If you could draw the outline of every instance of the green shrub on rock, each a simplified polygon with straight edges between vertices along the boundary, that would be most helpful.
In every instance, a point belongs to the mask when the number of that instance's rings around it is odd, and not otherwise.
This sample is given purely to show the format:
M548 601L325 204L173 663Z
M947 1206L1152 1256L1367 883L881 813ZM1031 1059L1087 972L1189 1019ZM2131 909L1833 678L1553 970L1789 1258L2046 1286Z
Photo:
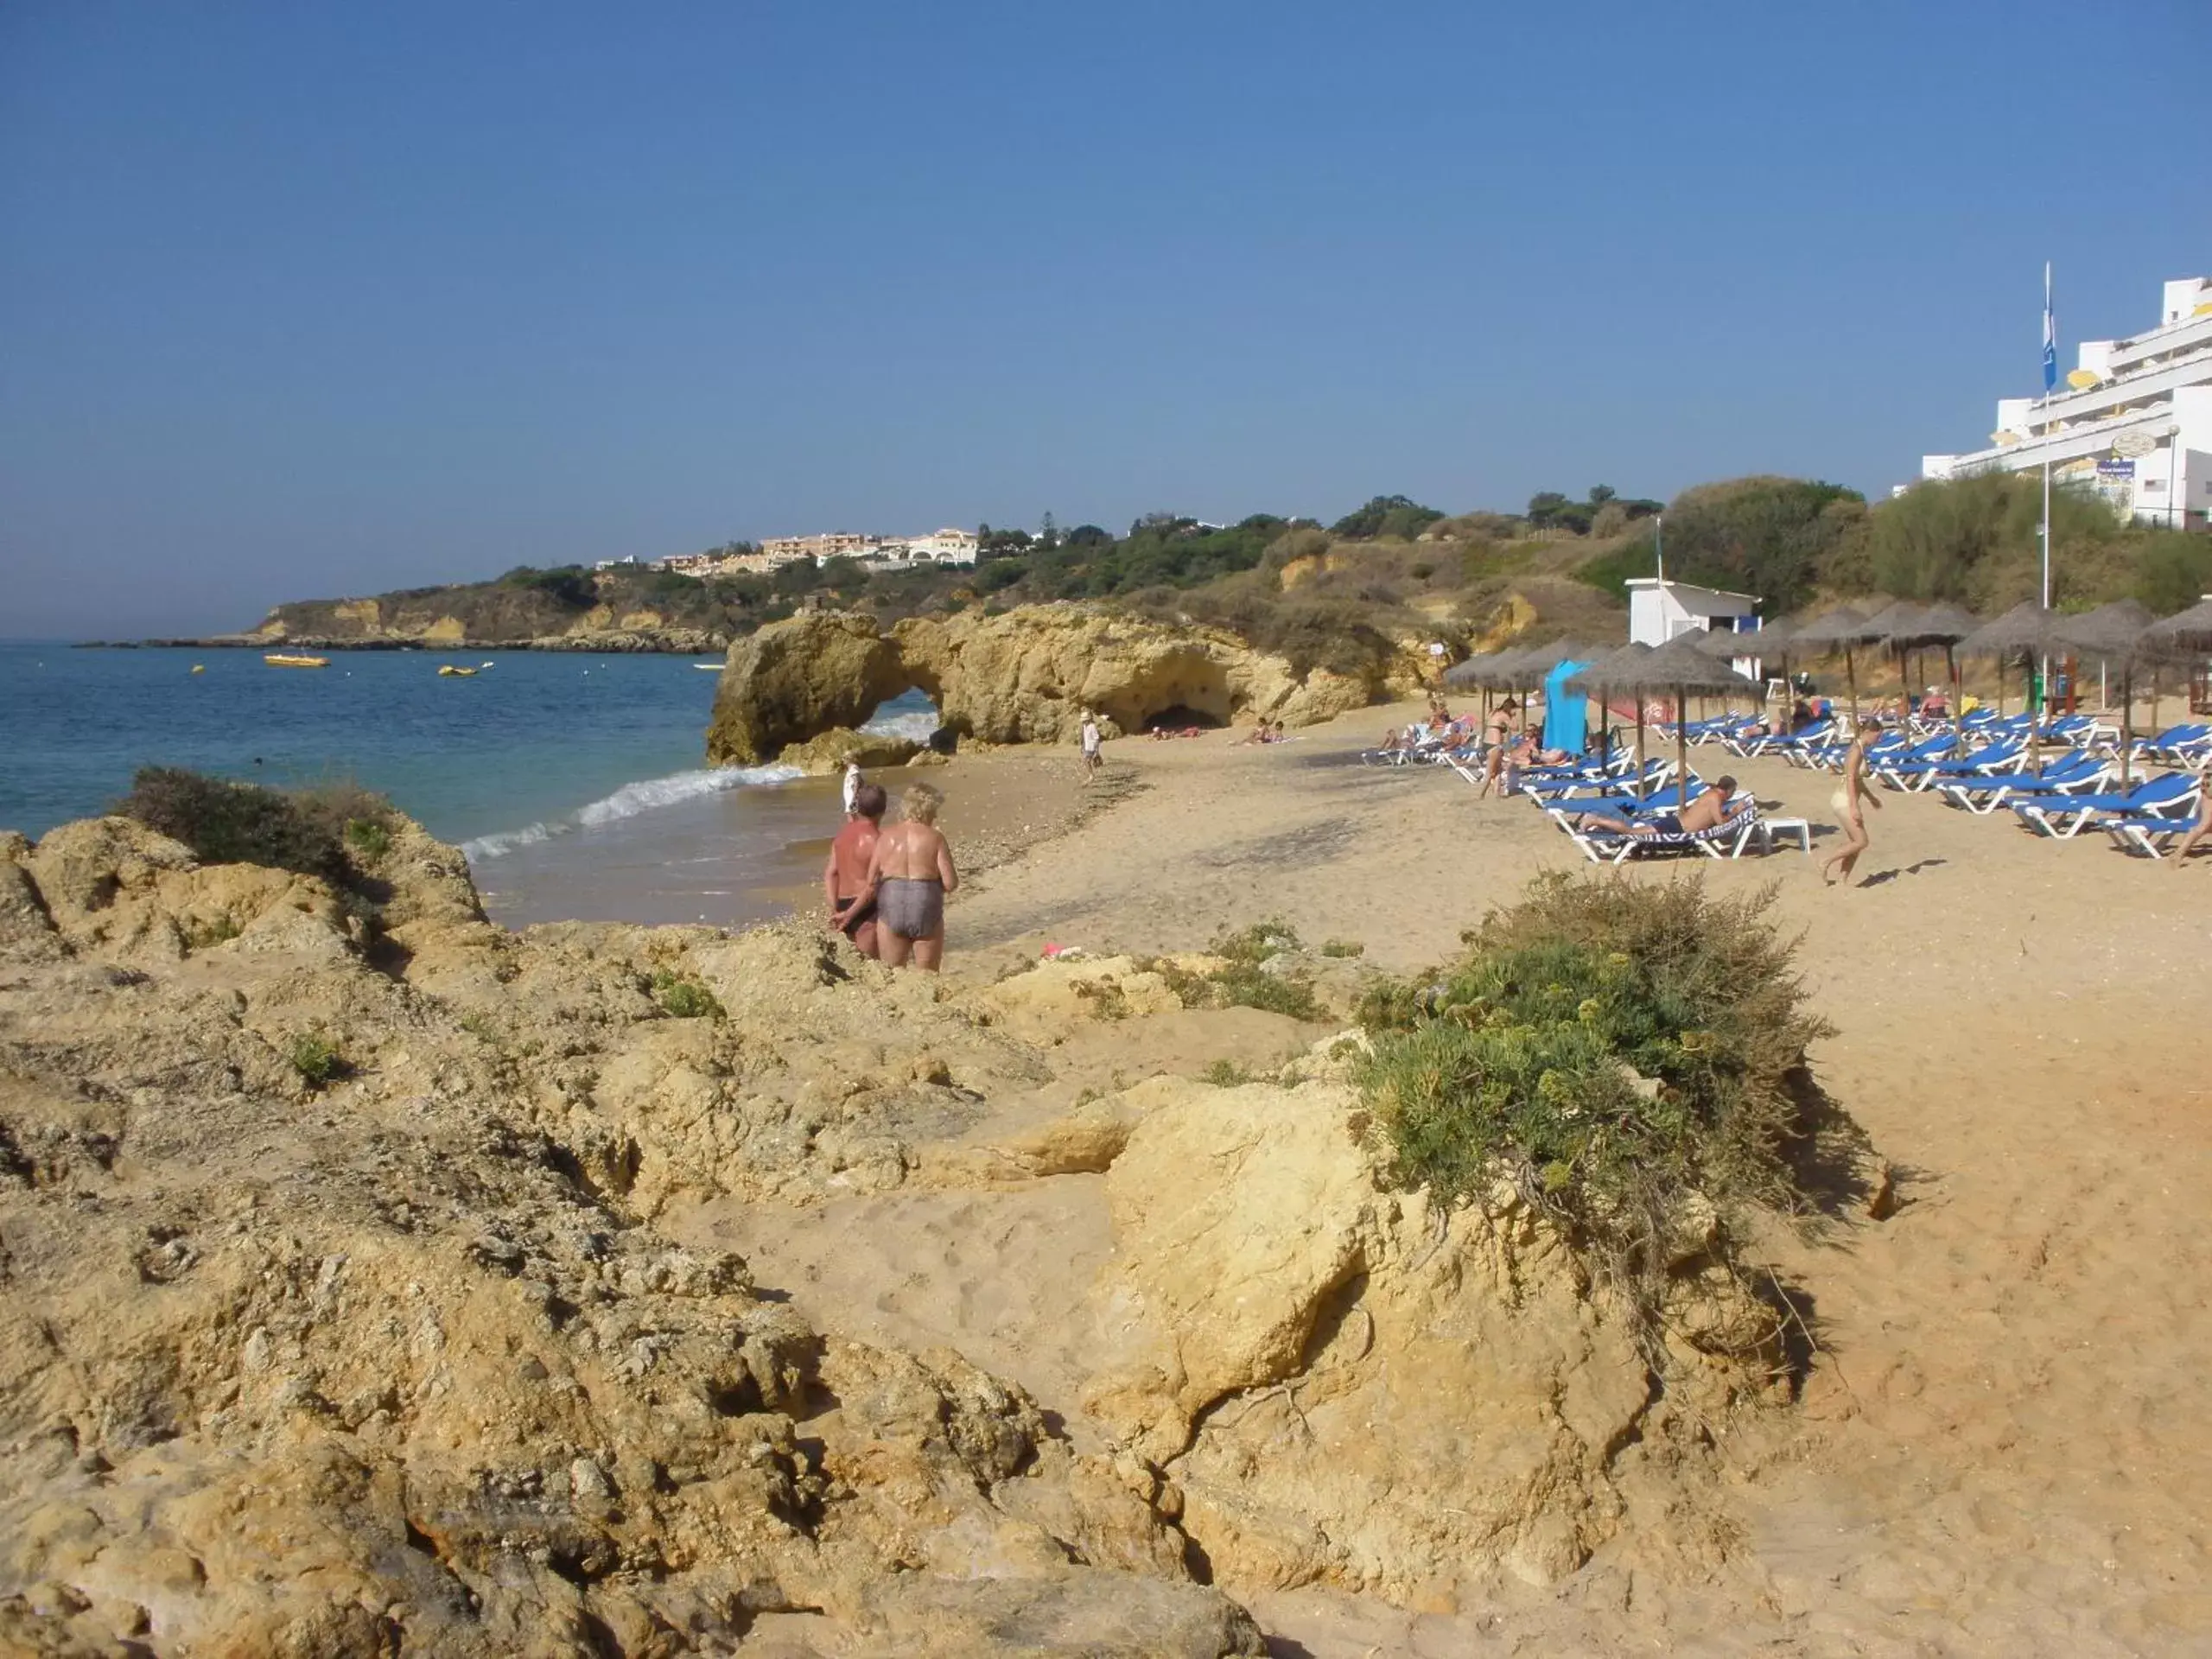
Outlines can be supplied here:
M318 1088L347 1075L350 1068L338 1046L319 1032L302 1035L295 1040L288 1057L296 1074L311 1088Z
M253 863L339 880L346 864L339 839L330 826L279 791L216 779L181 768L150 766L136 772L131 791L113 809L187 846L205 863Z
M1186 1008L1247 1007L1311 1022L1324 1018L1324 1011L1313 994L1308 976L1294 959L1303 947L1294 929L1280 918L1269 918L1241 930L1223 933L1213 941L1210 953L1223 959L1223 966L1197 974L1166 960L1152 964Z
M1827 1025L1807 1011L1790 964L1794 946L1764 919L1772 890L1744 899L1714 899L1700 882L1549 876L1466 936L1467 956L1427 981L1374 987L1359 1010L1373 1046L1358 1075L1401 1185L1428 1187L1440 1201L1482 1200L1504 1188L1554 1218L1653 1330L1682 1239L1751 1205L1792 1210L1799 1198L1785 1147L1802 1126L1790 1078Z
M283 791L211 777L183 768L148 766L135 773L131 791L113 805L112 812L133 818L188 847L205 863L248 863L320 877L342 889L352 880L347 851L372 861L391 850L393 811L388 800L347 782L327 782L299 791Z
M696 978L664 969L655 971L651 982L654 999L665 1014L673 1018L721 1018L725 1011L709 987Z

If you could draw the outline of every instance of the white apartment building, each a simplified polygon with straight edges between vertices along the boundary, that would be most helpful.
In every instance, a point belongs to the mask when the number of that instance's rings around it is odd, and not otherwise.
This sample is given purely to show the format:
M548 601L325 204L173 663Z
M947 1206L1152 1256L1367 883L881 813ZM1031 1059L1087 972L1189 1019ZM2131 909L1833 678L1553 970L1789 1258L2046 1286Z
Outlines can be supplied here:
M877 556L884 544L881 537L851 532L828 532L810 536L763 539L760 555L771 569L801 559L827 560L835 557L868 558Z
M2048 461L2057 481L2093 488L2135 520L2178 528L2204 528L2212 518L2212 278L2198 276L2164 283L2159 323L2132 339L2082 342L2076 367L2049 398L2015 397L1999 400L1989 447L1968 454L1923 455L1923 479L1954 478L1993 469L2037 470Z
M880 547L876 556L886 561L905 564L920 563L973 564L978 556L979 543L976 534L955 527L943 527L928 535L894 539Z

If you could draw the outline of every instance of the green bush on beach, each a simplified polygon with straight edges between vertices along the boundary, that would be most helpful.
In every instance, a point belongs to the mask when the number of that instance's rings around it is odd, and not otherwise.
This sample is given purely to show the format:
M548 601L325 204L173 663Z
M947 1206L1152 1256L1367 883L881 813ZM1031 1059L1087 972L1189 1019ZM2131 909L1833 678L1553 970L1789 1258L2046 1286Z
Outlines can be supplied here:
M1359 1012L1373 1046L1358 1077L1402 1185L1428 1188L1440 1202L1480 1201L1503 1185L1544 1213L1625 1297L1654 1345L1669 1265L1709 1205L1724 1223L1749 1206L1791 1211L1800 1198L1785 1150L1802 1126L1789 1078L1827 1025L1808 1012L1790 963L1795 946L1764 919L1772 889L1744 899L1713 898L1697 880L1666 882L1546 875L1515 906L1493 912L1470 935L1465 957L1422 983L1387 982L1369 992Z
M288 1057L296 1072L310 1088L319 1088L346 1075L350 1069L339 1047L319 1032L302 1035L295 1040Z
M1292 956L1302 948L1297 932L1281 918L1271 918L1216 938L1210 953L1223 959L1223 966L1197 974L1165 961L1152 964L1186 1008L1247 1007L1308 1021L1320 1020L1324 1013L1303 973L1292 967L1288 971L1269 971L1268 964L1274 958Z
M393 810L388 802L348 782L333 782L292 791L216 779L183 768L143 767L134 775L132 789L111 809L183 844L207 863L250 863L317 876L341 887L350 881L347 846L370 859L389 852Z

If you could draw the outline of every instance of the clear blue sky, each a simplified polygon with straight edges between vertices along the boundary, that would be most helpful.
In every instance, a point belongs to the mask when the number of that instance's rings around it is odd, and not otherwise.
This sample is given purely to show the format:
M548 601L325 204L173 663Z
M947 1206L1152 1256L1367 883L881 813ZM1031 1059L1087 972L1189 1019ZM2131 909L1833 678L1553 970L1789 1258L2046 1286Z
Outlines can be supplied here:
M1698 480L1765 470L1821 475L1876 492L1987 433L1995 397L2036 389L2042 260L2057 262L2062 345L2146 327L2162 279L2212 270L2212 6L2201 0L1870 0L1821 7L1755 3L968 4L243 3L9 0L0 19L0 635L129 634L245 626L273 602L816 529L1128 521L1143 511L1341 514L1370 494L1402 491L1446 509L1516 506L1542 488L1664 495Z

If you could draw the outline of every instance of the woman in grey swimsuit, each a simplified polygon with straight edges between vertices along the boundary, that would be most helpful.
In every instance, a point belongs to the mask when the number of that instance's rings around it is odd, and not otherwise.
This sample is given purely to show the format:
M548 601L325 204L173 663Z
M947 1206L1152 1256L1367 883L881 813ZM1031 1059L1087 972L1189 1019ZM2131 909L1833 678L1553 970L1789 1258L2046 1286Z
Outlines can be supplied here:
M901 798L902 821L883 830L877 839L861 903L874 898L881 960L888 966L914 965L933 973L940 968L944 947L944 900L957 888L958 878L946 840L934 826L943 794L929 784L915 784Z

